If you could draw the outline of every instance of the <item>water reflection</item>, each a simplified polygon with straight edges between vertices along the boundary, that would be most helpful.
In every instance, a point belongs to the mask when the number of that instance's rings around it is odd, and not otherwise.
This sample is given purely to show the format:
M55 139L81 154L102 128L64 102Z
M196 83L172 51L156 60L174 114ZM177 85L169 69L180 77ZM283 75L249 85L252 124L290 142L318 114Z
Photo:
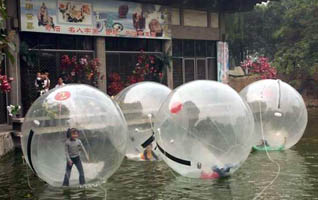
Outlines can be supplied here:
M99 187L87 189L75 189L69 190L71 189L55 188L48 185L45 185L45 186L37 188L34 193L36 193L35 194L34 198L39 199L43 199L58 200L62 199L69 200L79 199L84 200L92 199L101 200L106 200L107 198L107 191L105 185L102 186L102 188Z
M229 179L217 180L213 180L191 179L179 176L174 179L166 186L164 188L160 195L160 199L199 199L205 200L218 199L232 199L232 193L230 181Z
M247 160L237 172L227 179L221 180L210 180L190 179L182 177L172 173L171 169L163 162L138 162L125 160L119 169L102 188L82 189L71 190L49 187L42 181L30 174L32 172L22 163L21 152L14 152L5 157L0 160L0 199L68 199L72 200L79 199L105 199L105 190L107 190L107 200L120 200L135 199L146 200L161 199L165 200L176 199L181 199L185 200L190 199L236 199L252 199L275 177L277 170L277 166L269 161L265 152L258 152L251 154ZM266 190L260 199L292 199L313 199L318 197L318 181L317 177L318 173L318 137L315 133L318 127L318 123L314 123L318 120L318 112L309 116L309 123L303 139L295 146L289 150L277 152L270 152L270 156L280 164L281 170L278 178L271 187ZM33 189L28 188L28 178L30 184Z
M279 163L280 167L279 175L275 182L263 193L262 198L267 199L300 199L304 193L306 195L306 189L311 187L307 180L308 170L306 165L304 165L304 158L296 151L292 149L284 151L278 152L270 152L269 154L272 159ZM268 158L265 152L258 152L251 154L244 166L240 171L246 175L243 176L248 176L247 180L250 184L237 189L238 191L242 191L244 187L248 187L249 193L254 195L246 196L241 194L237 197L244 198L252 198L255 196L274 179L279 170L276 164L271 162ZM243 178L242 173L237 175Z

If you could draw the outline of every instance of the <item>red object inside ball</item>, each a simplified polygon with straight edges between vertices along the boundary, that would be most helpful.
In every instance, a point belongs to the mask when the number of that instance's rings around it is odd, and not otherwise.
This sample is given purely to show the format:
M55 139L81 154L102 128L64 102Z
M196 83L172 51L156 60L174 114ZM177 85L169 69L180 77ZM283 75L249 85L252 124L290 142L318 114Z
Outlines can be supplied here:
M181 110L183 106L182 103L178 102L174 102L171 107L170 110L171 113L176 114Z

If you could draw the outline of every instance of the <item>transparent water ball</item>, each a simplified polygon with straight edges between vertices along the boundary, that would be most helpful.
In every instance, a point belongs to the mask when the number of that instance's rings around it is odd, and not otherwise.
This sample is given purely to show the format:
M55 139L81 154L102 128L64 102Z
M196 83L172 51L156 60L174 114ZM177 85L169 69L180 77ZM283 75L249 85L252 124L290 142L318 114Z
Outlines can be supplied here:
M230 175L245 161L251 151L252 145L255 140L253 133L254 122L253 121L253 116L249 108L240 97L238 93L227 85L218 82L205 80L201 80L188 83L181 86L172 91L172 92L162 105L158 113L155 125L157 145L163 159L173 170L184 176L192 178L218 178Z
M308 118L306 106L301 95L292 87L288 84L280 80L272 80L268 79L266 80L261 80L254 82L242 89L240 93L241 97L245 100L250 107L253 113L255 121L255 133L257 136L255 143L256 146L264 146L264 144L270 148L280 150L289 148L296 144L301 139L306 127Z
M118 94L116 95L115 100L119 105L126 119L128 126L128 135L129 135L127 151L126 155L128 159L137 160L155 160L159 159L153 135L153 124L156 120L156 116L159 109L161 105L172 90L164 85L154 82L146 81L131 85L123 90Z
M30 108L24 120L22 131L23 135L21 140L23 153L28 164L37 176L52 186L58 187L63 186L77 187L82 185L87 186L93 186L98 185L106 181L117 169L120 165L126 152L128 135L127 132L127 125L119 107L105 94L97 89L87 85L73 84L69 84L57 89L52 90L37 99ZM67 166L72 169L67 171Z

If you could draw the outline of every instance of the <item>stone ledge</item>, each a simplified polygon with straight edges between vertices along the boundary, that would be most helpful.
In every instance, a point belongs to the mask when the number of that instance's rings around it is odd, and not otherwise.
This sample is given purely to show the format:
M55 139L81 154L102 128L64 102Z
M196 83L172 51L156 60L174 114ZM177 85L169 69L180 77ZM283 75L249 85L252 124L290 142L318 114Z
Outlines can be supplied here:
M11 151L15 148L13 140L11 136L11 132L4 132L0 133L0 157L4 156L6 154Z

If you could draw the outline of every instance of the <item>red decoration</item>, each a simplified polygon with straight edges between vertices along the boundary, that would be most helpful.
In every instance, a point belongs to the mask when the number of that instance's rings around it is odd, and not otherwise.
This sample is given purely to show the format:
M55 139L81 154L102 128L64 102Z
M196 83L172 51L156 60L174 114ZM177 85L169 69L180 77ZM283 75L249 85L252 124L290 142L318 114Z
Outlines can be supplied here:
M172 114L176 114L181 111L183 106L182 103L178 102L174 102L171 107L170 110L170 111Z
M68 99L69 97L70 99L71 93L68 91L61 91L63 92L58 92L55 96L55 100L59 101L63 101Z
M137 62L133 71L131 75L128 75L126 81L122 80L119 74L115 72L111 73L110 74L108 78L108 94L111 95L115 95L119 92L125 87L138 82L147 81L153 81L160 82L164 79L164 75L162 71L162 66L154 56L149 55L145 54L143 50L141 50L137 57Z
M0 75L0 91L5 92L10 92L11 88L10 82L14 79L13 78L9 78L9 80L6 75Z
M219 174L215 172L207 173L202 172L200 178L203 179L216 179L220 178Z
M67 55L63 55L61 58L61 64L60 66L62 73L65 77L65 82L70 83L82 83L91 85L96 87L98 84L98 82L100 74L99 70L100 64L98 58L92 59L89 58L89 56L84 56L79 58L75 56L72 56L71 58Z
M272 67L269 62L267 57L256 57L258 58L254 59L249 58L245 60L245 61L241 63L241 66L244 70L248 68L249 72L259 74L261 79L276 79L277 75L277 71L276 68Z
M121 91L124 87L124 84L122 80L121 82L121 78L119 74L117 73L111 73L109 77L110 83L108 86L108 94L111 95L115 95Z

